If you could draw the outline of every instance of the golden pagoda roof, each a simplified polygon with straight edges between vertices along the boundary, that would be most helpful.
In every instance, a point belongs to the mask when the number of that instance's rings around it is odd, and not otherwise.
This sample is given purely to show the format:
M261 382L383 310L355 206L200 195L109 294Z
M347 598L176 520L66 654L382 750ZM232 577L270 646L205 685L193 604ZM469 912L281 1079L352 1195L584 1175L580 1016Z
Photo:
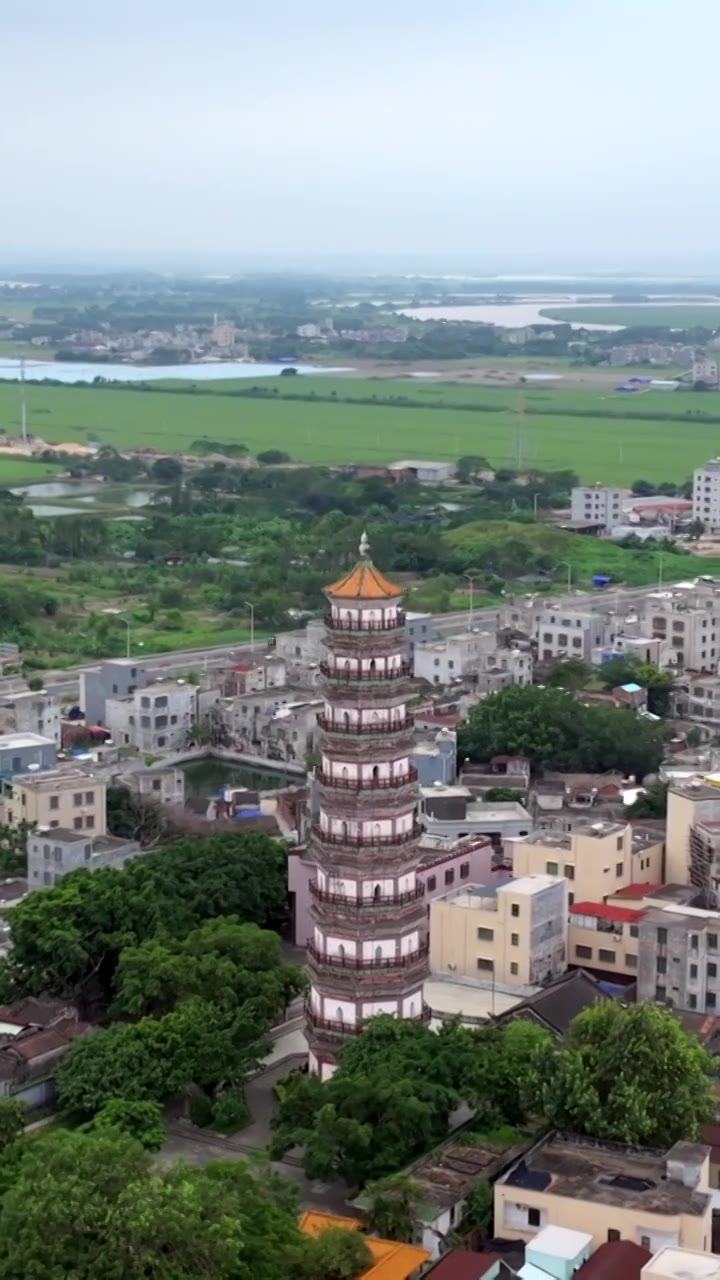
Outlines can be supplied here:
M344 599L382 599L398 597L402 594L401 589L390 581L377 569L369 558L369 544L367 536L364 532L360 542L360 558L351 571L325 588L326 594Z

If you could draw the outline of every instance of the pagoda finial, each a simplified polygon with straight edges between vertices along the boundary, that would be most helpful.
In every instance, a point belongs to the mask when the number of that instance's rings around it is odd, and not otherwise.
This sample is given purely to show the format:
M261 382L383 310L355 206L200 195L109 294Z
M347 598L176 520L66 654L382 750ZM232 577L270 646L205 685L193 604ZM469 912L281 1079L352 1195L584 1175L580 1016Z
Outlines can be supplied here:
M366 531L363 531L361 537L359 545L359 551L361 558L365 559L369 556L370 546Z

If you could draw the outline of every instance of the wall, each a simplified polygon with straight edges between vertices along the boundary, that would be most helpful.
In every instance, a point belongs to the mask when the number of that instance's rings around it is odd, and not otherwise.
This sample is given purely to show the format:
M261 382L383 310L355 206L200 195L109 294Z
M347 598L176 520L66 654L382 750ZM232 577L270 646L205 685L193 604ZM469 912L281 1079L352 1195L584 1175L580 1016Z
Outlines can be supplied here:
M12 784L13 801L5 803L5 821L16 823L23 819L40 827L58 828L87 832L90 837L103 836L106 831L106 781L95 776L83 774L65 775L58 773L56 780L15 780Z
M612 933L597 928L597 921L585 927L576 922L579 918L570 914L567 937L567 961L569 966L582 967L605 971L609 977L616 975L637 980L639 944L638 936L631 936L631 930L639 927L625 922L614 924ZM607 955L600 957L600 950L613 956L614 960L609 960ZM584 949L588 949L592 953L588 956ZM578 955L578 947L583 949Z

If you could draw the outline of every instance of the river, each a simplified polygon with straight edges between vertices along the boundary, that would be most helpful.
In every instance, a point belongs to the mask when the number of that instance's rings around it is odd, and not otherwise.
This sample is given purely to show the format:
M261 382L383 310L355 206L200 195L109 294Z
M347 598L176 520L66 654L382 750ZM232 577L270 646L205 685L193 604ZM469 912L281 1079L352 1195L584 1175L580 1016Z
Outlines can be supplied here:
M520 328L534 324L555 324L540 312L547 307L574 306L607 306L608 302L598 303L585 303L582 299L555 298L524 300L507 304L485 303L451 306L425 306L403 309L401 314L415 320L442 320L491 324L503 328ZM614 332L624 326L584 323L573 323L572 328Z
M299 374L332 374L353 372L352 367L320 368L299 364L291 359L281 363L252 363L237 361L229 361L157 366L136 366L124 364L36 361L6 358L0 361L0 380L19 380L22 366L27 380L52 380L67 384L93 381L97 378L126 383L165 379L185 379L193 381L225 379L261 378L279 375L283 368L293 366Z

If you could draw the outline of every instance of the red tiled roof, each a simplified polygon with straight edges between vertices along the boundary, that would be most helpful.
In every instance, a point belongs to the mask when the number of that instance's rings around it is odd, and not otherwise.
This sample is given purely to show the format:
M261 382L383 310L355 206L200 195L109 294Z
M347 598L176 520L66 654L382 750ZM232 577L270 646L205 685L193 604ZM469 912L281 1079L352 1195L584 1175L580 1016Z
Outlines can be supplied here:
M579 1269L575 1274L579 1280L640 1280L642 1268L649 1262L652 1256L650 1251L628 1240L604 1242L596 1251Z
M445 1254L425 1275L425 1280L481 1280L494 1265L503 1260L502 1255L497 1253L479 1253L456 1248Z
M651 896L652 892L661 886L656 883L644 882L632 883L616 891L613 895L614 898L642 898L646 896Z
M571 914L590 916L603 920L615 922L635 922L643 917L647 913L642 909L633 909L615 906L608 903L587 902L573 903L570 909Z

